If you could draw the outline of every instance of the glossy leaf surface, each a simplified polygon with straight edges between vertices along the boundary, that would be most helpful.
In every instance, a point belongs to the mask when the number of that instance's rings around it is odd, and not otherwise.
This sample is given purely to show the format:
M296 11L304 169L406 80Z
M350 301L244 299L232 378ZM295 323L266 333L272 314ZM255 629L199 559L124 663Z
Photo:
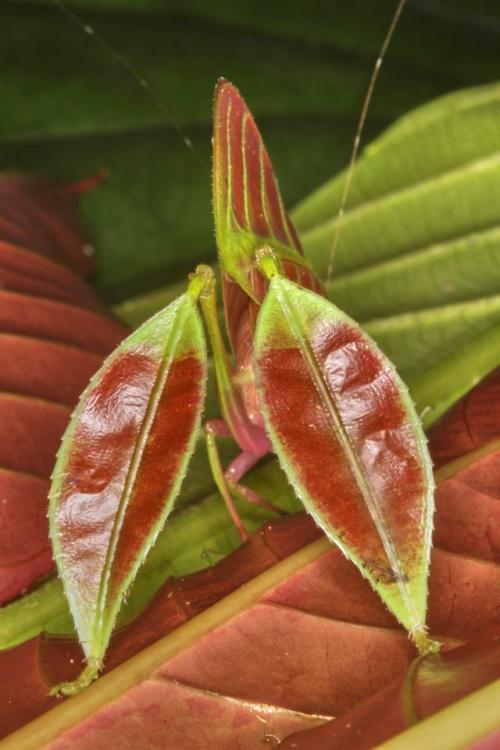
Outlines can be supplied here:
M187 293L140 328L120 345L93 378L82 397L63 440L54 471L50 502L50 528L55 557L86 659L101 661L124 594L163 524L178 492L193 448L200 422L205 389L206 357L202 326L192 297Z
M0 174L0 451L0 604L4 604L25 591L54 568L47 526L48 482L58 447L73 406L106 354L122 340L127 331L104 313L102 303L79 274L89 272L92 266L88 244L80 229L76 200L78 191L93 184L93 179L72 187L56 185L37 177Z
M54 569L48 533L47 514L47 502L49 483L46 479L16 471L0 468L0 495L2 499L0 510L0 604L4 605L32 585L32 583Z
M268 433L282 465L298 496L323 530L353 560L403 625L411 632L421 631L425 626L428 566L433 512L433 478L425 439L406 389L390 363L356 324L332 304L278 276L274 276L258 319L255 346L255 361L259 394Z
M429 433L430 446L432 451L435 464L440 466L468 452L479 449L487 443L497 440L499 436L500 410L500 367L496 368L480 385L469 393L432 428Z
M123 747L138 747L147 739L151 747L190 749L195 736L201 747L233 748L236 728L243 747L250 750L271 734L275 740L330 716L340 717L403 674L415 654L407 637L381 601L340 551L325 541L309 542L321 534L307 515L301 515L270 524L229 557L205 571L176 580L168 580L140 618L113 636L106 665L109 669L167 633L151 660L148 649L85 692L85 699L94 702L77 710L74 700L49 713L43 722L24 728L25 747L16 734L7 740L6 748L39 747L43 736L48 741L60 732L62 715L69 731L56 740L55 747L99 748L115 744L117 730ZM432 632L451 647L488 632L495 622L500 602L500 568L469 543L474 533L475 517L491 499L490 523L500 527L500 513L494 495L498 493L498 451L477 461L467 457L463 469L438 483L436 525L442 529L441 543L434 547L430 578L429 623ZM0 677L7 673L11 679L1 679L0 724L4 732L11 731L57 703L46 694L49 684L75 676L82 653L74 641L42 636L0 656ZM440 514L442 491L470 502L457 504L455 529ZM229 721L233 733L224 736ZM295 552L293 559L278 562ZM458 525L465 531L456 537ZM259 648L248 648L257 641Z
M500 634L494 633L472 641L458 648L416 660L402 676L351 711L335 720L288 738L279 746L286 750L363 750L369 750L449 705L496 680L500 689ZM451 718L446 739L448 748L458 738L462 747L472 748L467 740L478 738L470 734L470 725L474 733L476 716L469 715L458 704L455 713ZM497 728L500 721L500 710L498 706L499 689L496 702L484 700L481 710L484 719L490 718ZM427 739L433 746L440 731L430 720L427 731ZM401 748L407 747L406 734L401 734ZM489 748L498 747L498 733ZM420 747L425 745L423 736Z
M80 189L69 186L55 186L45 179L31 176L8 174L1 174L0 179L0 236L2 240L17 246L27 247L36 253L65 266L83 276L88 276L94 267L91 253L87 252L77 211L77 199Z
M497 323L466 344L458 347L454 352L433 365L423 372L409 380L408 384L410 392L415 401L417 410L421 417L423 426L427 429L436 424L444 414L470 392L478 389L473 384L482 379L497 368L500 358L500 324Z

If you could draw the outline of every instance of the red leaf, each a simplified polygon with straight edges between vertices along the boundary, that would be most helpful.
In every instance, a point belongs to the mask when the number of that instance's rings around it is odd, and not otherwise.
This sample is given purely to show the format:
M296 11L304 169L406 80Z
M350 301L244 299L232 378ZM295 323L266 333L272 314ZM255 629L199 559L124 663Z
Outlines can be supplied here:
M365 701L340 717L321 726L289 736L279 747L286 750L369 750L416 723L495 680L500 676L500 637L499 632L470 641L463 646L415 661L406 673ZM491 749L498 748L499 732L469 747L469 750Z
M8 243L0 239L0 277L2 284L2 289L23 294L72 303L81 307L96 310L102 310L103 306L94 291L76 274L58 263L38 255L34 251Z
M108 693L116 699L63 734L49 746L52 750L114 747L117 731L125 748L136 746L140 726L143 741L166 750L192 747L188 727L194 724L195 738L201 747L234 748L234 737L225 736L225 723L236 715L247 733L241 747L253 748L269 734L279 739L316 721L348 712L402 674L415 654L403 632L369 586L336 548L327 550L289 576L261 593L254 605L195 640L189 640L169 658L156 657L157 668L148 668L144 681L123 693L120 672L116 672L117 692ZM447 545L456 547L454 553L435 548L431 566L429 622L432 633L453 645L487 632L497 622L500 609L500 567L478 558L468 546L468 534L453 544L453 531L439 512L440 494L451 486L460 498L475 477L485 477L493 459L487 456L442 483L438 492L436 526ZM185 622L262 570L271 570L276 558L259 536L211 569L177 582L169 581L141 617L114 637L109 651L109 668L170 630L174 631ZM0 656L0 675L10 674L10 680L1 680L4 731L12 730L51 705L46 686L79 670L81 654L75 645L68 650L68 641L40 638ZM302 515L271 525L277 534L284 529L286 546L278 548L280 558L318 533L310 519ZM483 495L473 492L468 508L456 512L464 529L473 527L475 514L483 502ZM498 503L494 520L500 520ZM106 686L105 678L94 687ZM498 473L493 478L498 490ZM140 674L140 660L134 668ZM179 738L182 725L185 739Z
M63 344L34 339L24 336L20 336L0 334L0 350L5 358L0 374L0 390L50 401L70 406L76 403L81 392L83 383L88 382L101 363L101 356Z
M104 308L95 294L75 272L88 274L92 266L76 213L77 192L95 185L95 180L70 187L56 187L41 178L3 175L0 179L0 356L0 496L4 504L0 507L0 605L17 595L53 569L46 519L48 482L60 441L74 404L104 355L116 346L125 334L125 328L100 312Z
M0 466L7 469L31 474L41 478L50 479L55 457L63 433L72 411L67 407L56 403L20 395L0 393Z
M37 253L58 262L84 276L89 275L93 268L93 262L88 251L88 246L82 239L83 235L77 212L77 199L79 190L68 186L56 186L39 177L11 174L0 175L0 236L2 240L15 245L28 248ZM91 182L87 189L93 186Z
M500 474L500 452L495 452L480 459L443 483L438 487L436 499L437 507L433 540L435 544L452 552L460 553L464 552L478 558L498 563L500 559L500 518L498 512L500 497L500 485L498 481ZM468 520L465 526L462 521L465 516Z
M116 347L124 336L124 328L112 319L97 312L88 310L76 305L31 295L0 290L0 325L2 332L64 344L103 356ZM3 255L0 247L0 261ZM0 268L0 278L3 273Z
M4 469L0 469L0 545L0 603L8 601L24 590L36 579L46 574L53 566L51 549L48 538L47 499L49 487L48 481L31 475Z
M500 367L482 381L479 387L475 388L440 420L429 432L430 447L436 466L440 466L458 457L481 447L487 443L498 438L499 434L498 427L500 420Z

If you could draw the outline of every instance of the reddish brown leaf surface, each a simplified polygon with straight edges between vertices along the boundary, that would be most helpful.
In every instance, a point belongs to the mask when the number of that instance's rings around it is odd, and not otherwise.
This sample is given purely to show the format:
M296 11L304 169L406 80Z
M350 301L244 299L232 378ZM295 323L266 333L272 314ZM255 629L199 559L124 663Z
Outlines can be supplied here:
M101 356L67 345L28 337L0 333L0 349L2 353L2 368L0 372L0 391L15 393L70 406L76 403L81 392L82 383L87 382L102 362Z
M438 467L499 437L500 409L500 368L498 368L483 380L480 387L476 387L434 426L429 430L429 442L435 465Z
M49 480L54 463L54 459L61 437L69 418L71 411L67 406L18 394L0 393L0 467L31 474Z
M95 179L68 187L56 187L39 178L5 175L0 178L0 498L0 605L19 594L39 578L53 569L46 520L48 482L58 447L72 408L105 354L112 350L125 335L125 328L102 313L103 307L96 295L79 274L88 275L92 268L92 261L82 235L76 209L78 193L95 185Z
M5 242L0 239L0 277L2 281L2 289L33 296L76 304L84 308L100 310L103 308L94 291L76 274L58 263L38 255L32 250Z
M80 193L92 188L102 180L98 177L69 186L55 186L44 178L14 174L0 175L0 236L2 240L17 246L29 248L31 251L55 261L83 276L89 276L93 269L93 262L88 247L82 239L83 234L77 211L77 198Z
M194 746L223 749L237 747L250 750L266 740L271 747L293 732L343 714L382 689L404 672L415 654L407 638L369 586L337 549L332 549L262 595L255 605L206 635L157 668L145 682L140 683L53 742L51 749L155 747L180 750ZM473 526L475 514L494 487L499 488L498 472L499 454L482 459L441 484L438 492L436 526L443 543L455 551L435 548L431 565L429 621L431 632L453 646L481 635L500 623L500 566L478 556L473 534L453 539L455 532L441 512L441 498L453 488L456 497L466 496L475 480L490 475L490 483L480 480L482 489L472 494L466 512L459 509L456 514L464 530ZM276 523L216 567L178 582L168 582L142 617L114 637L109 653L108 668L188 619L318 534L309 519L302 515ZM76 645L47 638L38 638L0 656L1 679L4 733L13 729L52 705L46 693L48 684L73 676L80 668L81 653ZM500 524L499 504L491 521ZM284 546L277 545L275 533L283 537Z
M103 356L116 347L123 337L124 331L114 320L96 312L90 311L76 305L50 299L0 290L0 330L4 333L15 334L64 344Z
M0 600L7 601L15 596L34 580L43 575L52 568L52 558L51 549L48 543L47 512L47 500L49 485L47 480L28 474L0 469L0 496L3 500L0 510Z
M499 516L500 494L500 454L496 452L481 459L441 485L438 491L439 504L434 536L435 544L452 552L460 553L465 549L469 555L496 563L500 562L500 520ZM466 526L461 520L467 516ZM500 626L500 611L498 622Z
M329 512L340 515L341 520L335 523L354 537L346 542L354 547L368 549L374 560L385 557L380 540L373 537L369 514L360 497L360 490L353 482L344 461L339 441L332 437L328 424L314 425L314 431L307 431L308 423L313 413L321 408L321 401L311 384L299 349L277 349L267 353L260 366L266 389L272 396L269 407L272 417L282 428L281 439L289 445L293 461L300 462L304 475L302 481L321 502L321 511L328 517ZM355 437L361 445L375 431L388 432L392 445L397 445L407 474L396 476L389 471L393 454L387 451L387 464L381 468L387 478L387 493L394 506L394 496L399 494L399 481L408 486L410 491L403 499L410 507L421 491L422 477L415 457L413 443L408 447L402 440L405 424L403 410L394 387L389 378L383 379L382 367L369 352L362 351L366 370L353 372L349 384L342 383L343 389L360 389L365 383L361 380L378 378L384 408L377 411L368 425L364 421ZM325 342L321 354L324 361L344 347L360 348L351 331L339 330ZM375 397L372 391L365 394L368 404L361 407L368 411ZM383 580L391 574L381 569L379 573ZM315 395L314 402L309 409L310 393ZM332 496L341 500L330 507ZM304 435L310 436L311 440L304 442ZM391 523L398 521L394 516ZM344 470L339 472L339 464Z
M369 750L404 730L416 722L429 716L498 678L500 674L500 633L496 633L473 640L463 646L428 657L412 665L411 672L403 675L362 703L335 720L289 737L279 746L285 750ZM498 748L500 733L496 733L472 745L469 750L484 750Z

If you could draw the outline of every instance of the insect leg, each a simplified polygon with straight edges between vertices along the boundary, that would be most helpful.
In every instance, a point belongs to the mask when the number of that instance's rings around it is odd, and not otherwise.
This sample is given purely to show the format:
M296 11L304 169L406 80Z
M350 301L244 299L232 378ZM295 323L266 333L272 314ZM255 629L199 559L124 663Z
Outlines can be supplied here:
M247 486L240 484L240 480L246 473L252 469L255 465L267 452L260 453L254 453L243 451L230 463L225 472L226 479L231 489L238 495L247 501L258 505L280 515L284 515L286 512L263 497Z
M225 502L234 523L242 539L246 542L249 536L241 520L235 507L234 502L221 462L216 440L217 435L227 437L230 433L229 429L222 420L211 420L206 423L204 427L208 456L211 469L214 480Z
M216 437L232 437L230 429L223 420L214 419L207 422L204 427L208 456L213 477L230 513L231 517L243 540L248 539L248 535L239 516L233 500L233 493L237 495L246 501L260 506L279 515L283 515L284 511L267 500L250 488L239 483L239 479L244 475L267 453L267 449L255 454L244 451L233 460L225 471L222 466L216 441Z
M269 452L270 444L262 428L252 424L248 417L235 380L235 372L225 348L217 316L215 292L215 281L212 269L205 266L198 266L196 273L204 282L204 289L199 299L207 328L213 354L219 402L223 419L211 420L204 427L209 461L214 479L242 539L247 539L248 535L234 505L233 492L244 499L277 513L282 512L249 488L239 484L239 479L261 458ZM225 472L222 466L216 442L217 437L232 437L242 449L242 453L232 462Z

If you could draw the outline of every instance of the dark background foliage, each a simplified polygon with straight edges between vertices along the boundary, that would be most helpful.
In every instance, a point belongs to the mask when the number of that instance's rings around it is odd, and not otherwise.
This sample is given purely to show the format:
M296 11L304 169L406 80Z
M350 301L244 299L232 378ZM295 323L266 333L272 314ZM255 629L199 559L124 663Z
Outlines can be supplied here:
M210 211L209 152L213 87L218 76L225 76L238 85L258 119L276 165L287 205L293 205L347 162L357 120L374 61L396 5L393 0L234 2L221 0L70 0L66 5L123 57L149 84L193 144L192 150L128 69L112 53L53 3L3 0L0 9L0 93L2 104L0 123L0 168L42 172L62 180L71 180L103 168L109 171L108 184L87 197L84 208L98 253L97 285L111 303L170 283L188 272L197 260L213 257L213 233ZM371 138L402 113L446 91L499 78L500 8L495 0L408 0L382 72L371 108L366 138Z

